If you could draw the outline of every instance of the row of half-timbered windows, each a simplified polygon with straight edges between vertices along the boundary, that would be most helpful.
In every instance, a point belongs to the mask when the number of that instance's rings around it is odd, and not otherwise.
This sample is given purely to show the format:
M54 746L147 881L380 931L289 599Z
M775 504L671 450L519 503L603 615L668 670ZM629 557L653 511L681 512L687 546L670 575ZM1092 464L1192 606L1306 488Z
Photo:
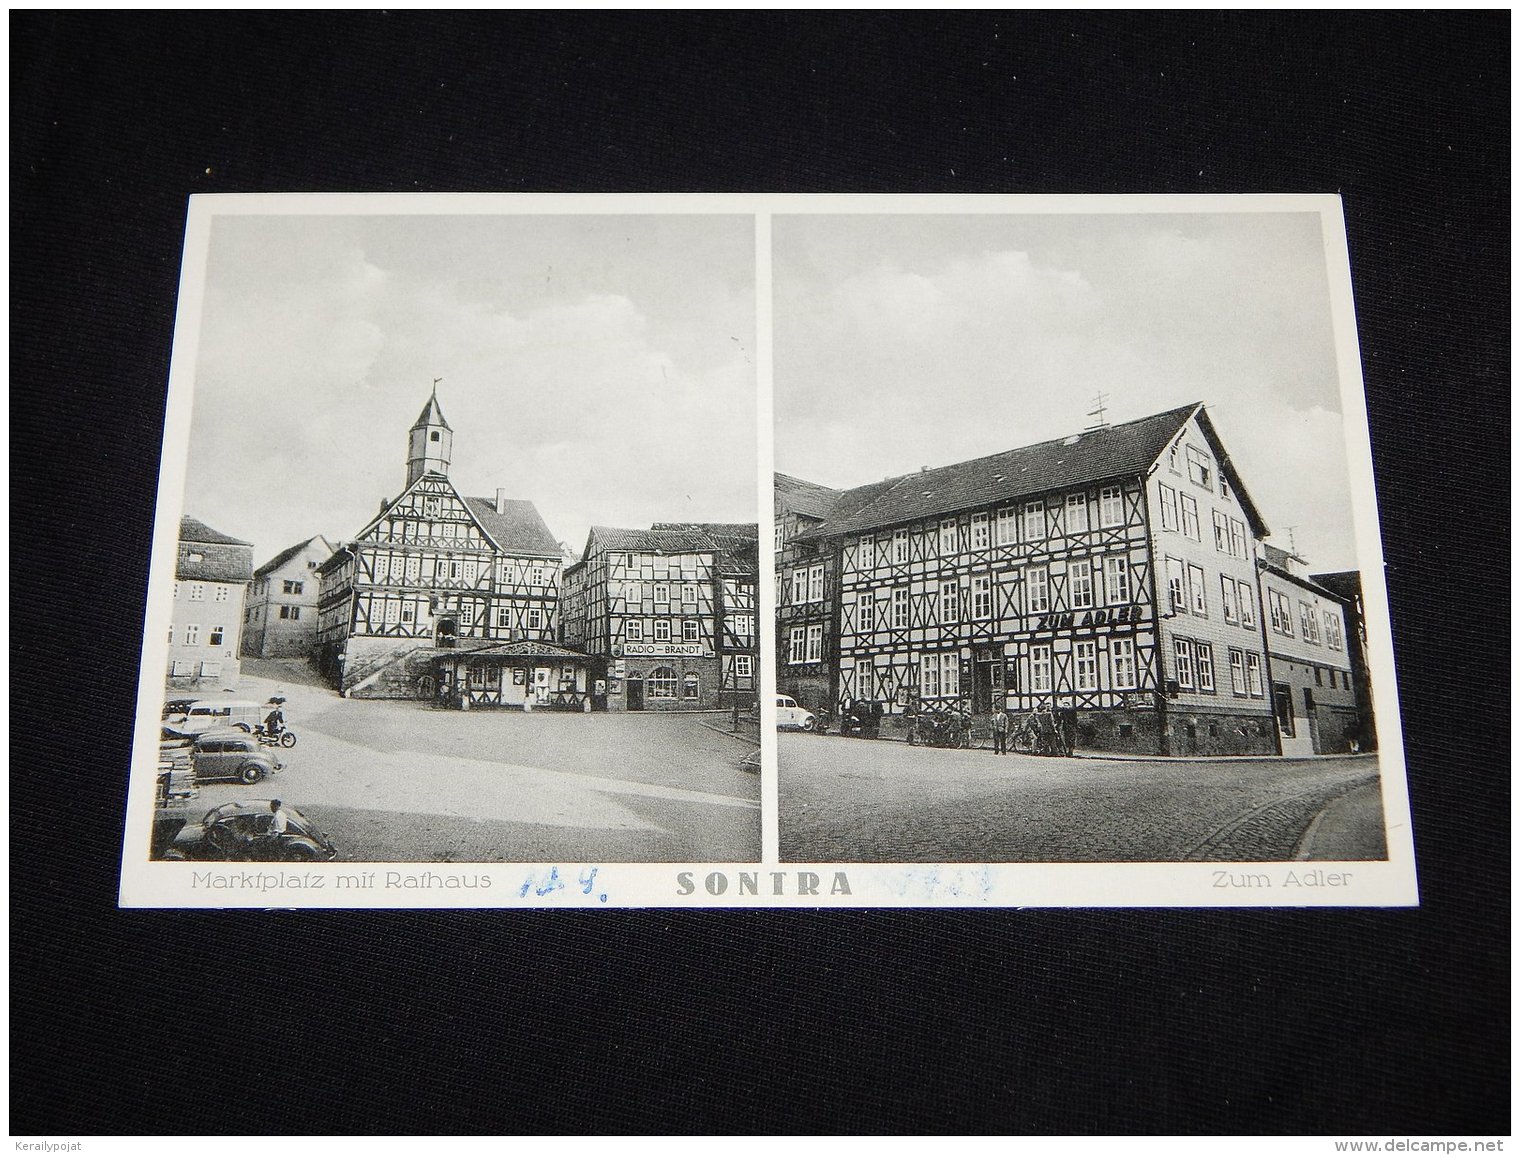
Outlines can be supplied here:
M1262 698L1264 694L1260 655L1254 652L1247 652L1233 647L1228 650L1232 693L1238 697L1251 697Z
M700 642L702 636L701 622L691 619L680 620L678 628L674 619L659 617L654 619L630 618L624 620L625 640L635 642L650 640L661 642L676 640L687 642Z
M919 676L920 696L924 698L960 697L960 657L957 651L919 655Z

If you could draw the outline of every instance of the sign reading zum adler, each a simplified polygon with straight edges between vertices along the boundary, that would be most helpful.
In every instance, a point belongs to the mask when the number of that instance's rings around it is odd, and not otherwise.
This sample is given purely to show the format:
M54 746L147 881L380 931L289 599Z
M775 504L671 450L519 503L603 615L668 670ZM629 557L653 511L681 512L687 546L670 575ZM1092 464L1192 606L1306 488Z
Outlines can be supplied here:
M630 642L623 645L625 657L712 657L711 653L703 643L697 642Z

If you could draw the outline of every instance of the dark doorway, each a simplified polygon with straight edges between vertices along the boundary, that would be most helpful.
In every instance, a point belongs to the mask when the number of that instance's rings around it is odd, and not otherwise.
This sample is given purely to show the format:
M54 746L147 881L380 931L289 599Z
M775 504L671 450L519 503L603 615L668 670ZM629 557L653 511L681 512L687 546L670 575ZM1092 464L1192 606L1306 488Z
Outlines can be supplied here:
M993 709L995 694L998 699L1002 698L1003 657L992 648L976 649L972 673L972 709L974 713L987 713Z
M640 678L630 678L627 683L627 707L629 711L642 711L644 707L644 681Z
M1285 684L1274 683L1274 705L1280 732L1285 737L1291 738L1295 736L1295 728L1292 697L1290 687Z
M456 648L458 627L456 617L450 616L437 618L435 640L438 648Z

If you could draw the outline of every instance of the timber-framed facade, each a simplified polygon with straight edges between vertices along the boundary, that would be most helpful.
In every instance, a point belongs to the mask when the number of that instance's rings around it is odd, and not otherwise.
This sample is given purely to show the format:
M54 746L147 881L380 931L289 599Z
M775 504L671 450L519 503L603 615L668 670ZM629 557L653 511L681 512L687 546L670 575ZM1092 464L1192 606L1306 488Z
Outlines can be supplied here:
M980 459L840 492L778 476L778 689L785 694L827 685L830 710L852 703L880 704L889 734L925 705L956 704L981 715L993 709L1060 711L1077 747L1166 754L1278 753L1256 567L1258 545L1267 532L1201 404Z
M451 697L452 687L441 683L433 657L442 652L509 642L556 643L559 630L559 591L563 560L560 547L531 502L507 498L501 489L494 499L460 495L447 476L453 436L434 395L409 433L407 486L353 539L340 545L318 571L321 580L317 638L319 665L344 694L382 697Z

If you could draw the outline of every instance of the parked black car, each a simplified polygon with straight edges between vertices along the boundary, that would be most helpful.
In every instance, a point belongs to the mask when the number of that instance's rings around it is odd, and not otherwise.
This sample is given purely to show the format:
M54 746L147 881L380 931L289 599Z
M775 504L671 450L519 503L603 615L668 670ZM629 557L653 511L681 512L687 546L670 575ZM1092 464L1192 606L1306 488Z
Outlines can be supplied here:
M331 861L338 851L326 834L298 809L282 806L288 818L287 832L277 837L268 836L273 819L270 799L233 801L211 810L198 822L188 822L182 817L161 816L154 825L152 857L164 860L236 861Z

